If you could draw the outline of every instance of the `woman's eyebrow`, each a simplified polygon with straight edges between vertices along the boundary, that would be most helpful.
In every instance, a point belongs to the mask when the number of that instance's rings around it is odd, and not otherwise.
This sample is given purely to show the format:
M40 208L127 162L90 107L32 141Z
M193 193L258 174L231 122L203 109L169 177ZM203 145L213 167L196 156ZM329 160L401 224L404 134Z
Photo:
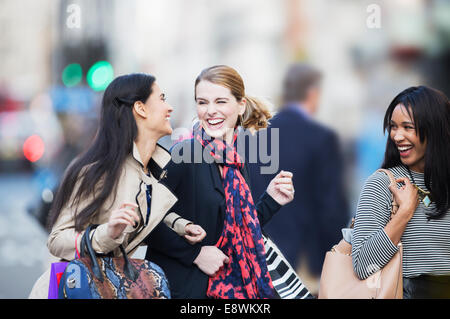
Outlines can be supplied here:
M221 100L225 100L227 101L230 99L226 97L217 97L219 98L215 98L215 101ZM198 100L208 101L208 99L206 98L200 97L195 98Z
M408 125L406 124L413 125L414 125L414 123L409 121L404 121L400 123L403 125ZM396 122L394 120L390 120L390 124L395 124L396 126Z

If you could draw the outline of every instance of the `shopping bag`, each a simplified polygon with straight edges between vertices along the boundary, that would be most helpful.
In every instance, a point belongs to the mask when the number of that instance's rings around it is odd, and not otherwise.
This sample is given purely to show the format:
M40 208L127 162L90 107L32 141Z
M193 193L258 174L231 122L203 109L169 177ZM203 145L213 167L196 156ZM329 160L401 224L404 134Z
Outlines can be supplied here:
M65 270L68 264L68 262L56 262L51 264L50 278L49 285L48 295L48 299L58 299L58 293L59 285L61 277Z
M263 235L264 244L265 246L267 266L275 289L281 299L316 299L309 291L287 260L276 245L267 235Z

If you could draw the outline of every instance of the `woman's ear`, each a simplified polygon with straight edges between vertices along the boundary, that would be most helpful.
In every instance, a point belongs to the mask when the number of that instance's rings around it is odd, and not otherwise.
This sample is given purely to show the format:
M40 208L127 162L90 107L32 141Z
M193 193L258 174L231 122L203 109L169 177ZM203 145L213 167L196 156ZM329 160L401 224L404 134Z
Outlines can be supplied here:
M247 101L244 96L244 99L243 97L239 103L239 115L243 115L245 112Z
M143 118L147 118L147 110L145 104L140 101L136 101L133 106L133 109L136 114Z

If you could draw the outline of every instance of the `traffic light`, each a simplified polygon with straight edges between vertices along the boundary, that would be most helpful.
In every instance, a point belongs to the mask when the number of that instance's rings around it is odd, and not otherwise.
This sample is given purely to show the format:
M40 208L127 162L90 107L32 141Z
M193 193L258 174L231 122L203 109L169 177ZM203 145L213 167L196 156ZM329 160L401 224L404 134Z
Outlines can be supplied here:
M114 71L112 66L109 62L105 61L97 61L89 70L86 79L89 86L95 91L101 91L106 89L106 88L114 78Z
M65 67L62 73L62 80L63 84L67 87L71 87L75 86L81 82L83 77L81 64L75 63L71 63Z
M67 38L61 38L61 45L56 51L56 64L59 83L63 84L64 87L70 89L80 87L87 85L94 91L103 91L111 81L114 75L113 69L108 57L107 46L105 40L95 40L87 38L83 38L78 42L69 42Z

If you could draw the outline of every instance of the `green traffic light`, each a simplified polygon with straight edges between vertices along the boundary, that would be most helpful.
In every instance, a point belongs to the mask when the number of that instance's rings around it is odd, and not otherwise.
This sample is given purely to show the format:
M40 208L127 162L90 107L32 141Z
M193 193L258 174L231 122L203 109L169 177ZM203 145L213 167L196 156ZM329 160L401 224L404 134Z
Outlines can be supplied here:
M96 91L100 91L105 90L114 77L114 71L112 66L109 62L105 61L98 61L90 68L87 74L87 83L92 89Z
M82 78L82 69L80 65L76 63L72 63L72 64L67 65L64 69L62 73L62 81L64 85L68 87L72 87L75 86L81 82Z

